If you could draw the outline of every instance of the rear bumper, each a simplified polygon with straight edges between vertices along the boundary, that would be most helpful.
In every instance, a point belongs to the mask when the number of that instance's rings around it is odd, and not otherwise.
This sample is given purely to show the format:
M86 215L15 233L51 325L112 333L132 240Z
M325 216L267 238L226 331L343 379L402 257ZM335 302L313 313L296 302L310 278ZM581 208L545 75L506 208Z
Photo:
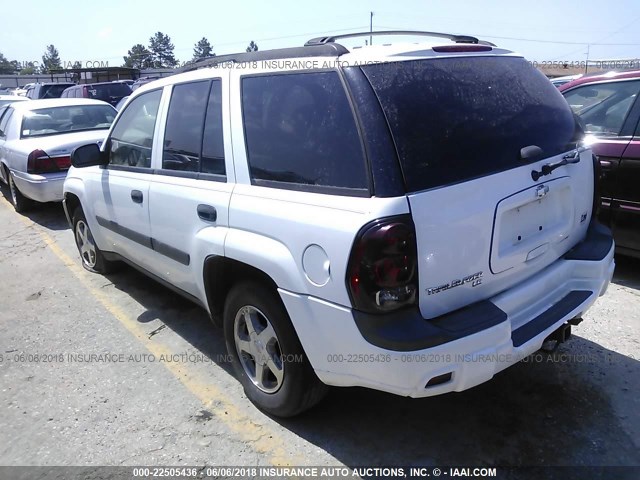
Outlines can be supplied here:
M19 191L25 196L33 200L40 202L53 202L62 201L63 197L63 186L66 176L66 172L60 173L38 175L21 172L12 172L13 179Z
M586 239L561 259L522 283L490 299L433 320L425 320L416 312L408 311L382 316L368 316L316 298L279 291L310 361L320 379L327 384L339 386L364 386L405 396L420 397L467 389L491 379L495 374L540 349L545 339L563 324L583 314L608 287L614 271L614 246L610 230L595 223L590 228ZM446 382L427 387L427 383L433 378L448 374L452 377Z

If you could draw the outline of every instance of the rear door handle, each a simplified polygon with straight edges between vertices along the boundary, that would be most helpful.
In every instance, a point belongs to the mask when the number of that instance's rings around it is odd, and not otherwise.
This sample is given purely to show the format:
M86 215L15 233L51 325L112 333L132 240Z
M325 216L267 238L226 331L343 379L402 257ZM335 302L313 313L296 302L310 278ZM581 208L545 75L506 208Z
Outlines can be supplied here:
M197 208L197 212L199 217L203 220L210 222L215 222L217 219L217 211L215 207L209 205L203 204L199 204Z
M143 194L141 191L137 190L132 190L131 193L131 199L136 203L142 203L143 201Z

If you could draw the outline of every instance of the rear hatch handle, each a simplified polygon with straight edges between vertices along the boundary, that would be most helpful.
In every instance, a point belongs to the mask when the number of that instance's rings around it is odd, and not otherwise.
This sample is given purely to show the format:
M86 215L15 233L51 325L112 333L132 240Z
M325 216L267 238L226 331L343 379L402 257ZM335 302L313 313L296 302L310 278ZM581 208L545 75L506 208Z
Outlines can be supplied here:
M533 181L538 181L539 178L543 176L548 175L558 168L570 164L575 164L580 162L580 158L582 152L586 151L589 147L582 146L575 149L564 155L560 161L553 163L546 164L542 166L540 171L532 170L531 174Z

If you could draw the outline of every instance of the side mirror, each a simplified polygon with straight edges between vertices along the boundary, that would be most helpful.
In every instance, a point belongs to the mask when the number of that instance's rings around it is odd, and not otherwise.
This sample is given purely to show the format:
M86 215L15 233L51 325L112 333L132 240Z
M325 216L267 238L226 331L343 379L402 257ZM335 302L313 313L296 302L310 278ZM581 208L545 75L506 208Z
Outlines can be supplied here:
M74 167L79 168L101 165L106 165L108 162L108 157L105 152L101 152L98 144L94 143L81 146L74 149L71 154L71 163Z

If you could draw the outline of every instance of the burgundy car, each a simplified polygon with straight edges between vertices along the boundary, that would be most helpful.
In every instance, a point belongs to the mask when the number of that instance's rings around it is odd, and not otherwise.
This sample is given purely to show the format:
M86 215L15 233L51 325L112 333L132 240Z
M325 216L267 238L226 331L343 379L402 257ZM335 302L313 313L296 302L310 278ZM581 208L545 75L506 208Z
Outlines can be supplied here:
M637 97L640 92L640 71L612 73L581 78L563 85L559 89L575 113L580 117L589 143L600 162L602 168L600 221L610 226L613 230L617 252L622 254L640 257L640 104Z

